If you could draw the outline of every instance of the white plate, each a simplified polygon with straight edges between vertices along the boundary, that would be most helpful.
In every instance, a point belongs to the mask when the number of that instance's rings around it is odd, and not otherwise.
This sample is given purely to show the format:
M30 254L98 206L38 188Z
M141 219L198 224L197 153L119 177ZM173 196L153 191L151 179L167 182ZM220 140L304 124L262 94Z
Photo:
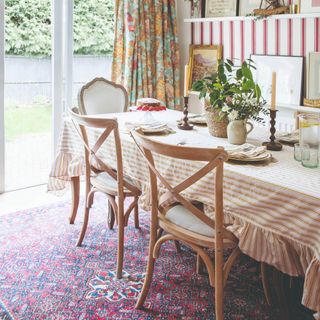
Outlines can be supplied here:
M272 157L272 155L270 153L266 152L257 156L249 158L240 158L229 156L229 160L235 161L246 162L257 162L264 161Z

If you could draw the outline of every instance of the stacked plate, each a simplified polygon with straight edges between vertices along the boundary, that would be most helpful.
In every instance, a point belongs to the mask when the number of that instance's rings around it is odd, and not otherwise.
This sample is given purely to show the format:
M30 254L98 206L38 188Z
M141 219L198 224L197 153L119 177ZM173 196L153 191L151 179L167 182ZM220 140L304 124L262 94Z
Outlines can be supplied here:
M284 132L277 132L276 135L277 141L278 139L281 143L282 142L289 144L294 144L299 142L299 130L297 130L290 133Z
M197 115L191 116L189 118L189 123L197 125L207 125L207 121L205 116L201 114Z
M267 160L271 158L272 157L271 153L267 152L266 147L262 146L258 147L250 144L244 144L240 146L231 146L225 147L226 152L227 151L229 156L229 160L245 162L258 162Z
M140 133L143 134L150 135L155 134L153 135L160 134L168 134L174 132L166 123L154 122L148 124L142 123L126 123L126 127L130 130L134 129Z
M201 126L205 126L207 125L207 121L204 115L202 114L198 114L196 115L189 115L188 118L189 123L192 124ZM182 118L181 120L177 120L177 121L179 124L183 122Z

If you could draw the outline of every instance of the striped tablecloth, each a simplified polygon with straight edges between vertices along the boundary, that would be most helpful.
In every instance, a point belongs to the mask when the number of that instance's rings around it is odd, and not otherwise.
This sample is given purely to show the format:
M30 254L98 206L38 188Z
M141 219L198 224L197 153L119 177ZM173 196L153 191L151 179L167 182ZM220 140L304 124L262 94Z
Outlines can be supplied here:
M282 152L273 152L273 159L270 163L244 164L225 163L224 194L225 219L232 222L230 228L239 239L239 245L242 251L253 258L271 265L286 274L305 277L304 291L302 303L312 310L320 311L320 169L306 169L293 159L293 148L285 145ZM66 118L64 122L58 153L53 165L48 186L49 191L63 190L71 177L79 176L84 173L83 147L72 123ZM130 136L125 131L125 122L135 122L141 118L141 112L112 115L107 117L117 117L120 125L124 168L126 175L132 177L143 191L141 201L145 208L150 204L148 176L148 169ZM151 137L167 143L176 144L183 141L186 145L214 147L228 145L227 140L211 137L208 133L208 129L198 127L190 132L177 130L174 135ZM174 185L180 182L201 167L201 163L169 159L162 156L156 156L156 163L169 181ZM212 215L213 193L211 177L207 176L184 192L187 197L205 203L208 215ZM154 113L156 118L167 123L174 128L181 113L172 111ZM111 164L115 165L114 145L112 140L106 142L101 151L101 156ZM263 129L257 128L250 135L247 142L258 145L270 135ZM98 132L91 131L89 136L96 137Z

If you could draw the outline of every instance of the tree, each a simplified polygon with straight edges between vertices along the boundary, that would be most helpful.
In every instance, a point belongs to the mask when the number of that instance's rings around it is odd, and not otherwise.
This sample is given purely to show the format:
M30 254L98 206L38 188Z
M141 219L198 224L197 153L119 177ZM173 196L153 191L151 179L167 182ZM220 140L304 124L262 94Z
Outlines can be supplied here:
M51 56L51 0L5 0L5 38L6 36L5 49L7 54L29 56ZM81 54L110 55L113 51L114 27L114 0L74 0L74 54Z

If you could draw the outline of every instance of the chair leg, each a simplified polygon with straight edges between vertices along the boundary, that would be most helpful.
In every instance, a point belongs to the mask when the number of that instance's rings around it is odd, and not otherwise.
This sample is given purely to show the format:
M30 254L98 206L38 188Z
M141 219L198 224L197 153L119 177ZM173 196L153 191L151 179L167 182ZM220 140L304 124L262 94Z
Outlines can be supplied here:
M196 268L196 272L201 275L205 274L204 273L204 263L200 255L198 254L197 253Z
M135 198L136 204L134 208L134 220L135 228L137 228L138 230L139 226L139 211L138 198Z
M108 228L111 230L113 229L115 221L115 214L112 206L109 200L108 202L108 216L107 220L108 224Z
M149 254L146 275L141 293L140 294L137 302L135 308L138 309L142 308L148 293L151 283L153 275L154 270L154 266L155 260L153 256L154 247L157 240L158 235L162 232L161 228L158 229L157 215L157 211L155 212L154 213L154 209L152 210L151 219L150 239L149 244Z
M262 262L261 263L261 273L263 288L266 300L268 305L271 305L271 300L270 287L270 283L268 277L268 267L266 263Z
M89 217L89 215L90 207L89 209L86 205L85 207L84 220L82 228L77 244L77 246L81 246L82 243L87 229Z
M80 185L80 181L79 177L72 177L71 180L71 188L72 200L71 213L69 219L69 223L73 225L77 214L79 203Z
M179 253L181 253L181 246L179 241L175 240L174 243L176 248L176 252Z
M137 302L135 307L136 309L140 309L142 308L148 293L152 280L154 268L155 259L153 257L153 253L152 255L153 248L150 253L149 251L149 256L147 268L146 275L141 293L140 294Z
M224 293L223 286L223 253L222 249L216 247L215 250L215 310L216 320L223 320L223 291Z
M117 278L120 279L122 278L123 263L124 247L124 218L122 215L121 218L118 214L118 245L117 264Z

